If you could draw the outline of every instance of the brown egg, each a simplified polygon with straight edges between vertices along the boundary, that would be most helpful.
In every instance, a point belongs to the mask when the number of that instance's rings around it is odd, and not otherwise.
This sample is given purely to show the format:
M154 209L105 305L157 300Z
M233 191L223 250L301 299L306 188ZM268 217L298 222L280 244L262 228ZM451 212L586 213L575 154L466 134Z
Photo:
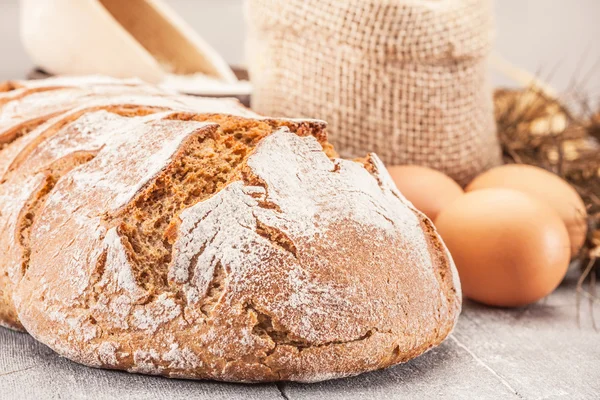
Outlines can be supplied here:
M565 181L556 175L543 169L533 166L512 164L494 168L476 177L467 187L466 192L488 188L509 188L524 192L551 206L559 215L565 224L569 233L572 257L577 254L585 241L587 226L586 220L587 216L585 205L578 193Z
M563 222L553 209L529 195L510 189L486 189L467 193L443 210L435 221L435 225L449 249L456 264L465 296L487 305L508 307L521 306L537 301L552 292L564 278L569 265L570 251L569 237Z
M388 170L400 192L419 210L427 216L433 221L442 209L464 194L462 188L448 176L440 172L430 168L418 166L406 165L408 166L390 166Z

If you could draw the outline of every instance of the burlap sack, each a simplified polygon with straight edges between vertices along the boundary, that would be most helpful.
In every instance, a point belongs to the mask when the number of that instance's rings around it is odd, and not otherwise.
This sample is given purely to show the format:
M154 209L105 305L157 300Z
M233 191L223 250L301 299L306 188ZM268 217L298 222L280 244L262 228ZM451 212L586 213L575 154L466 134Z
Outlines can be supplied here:
M491 89L487 83L486 57L490 48L492 32L491 2L483 0L247 0L249 30L247 55L251 80L254 86L252 106L259 113L276 116L317 118L328 121L331 140L344 157L357 157L374 150L388 165L409 164L427 165L447 173L463 185L481 171L500 162L500 153L495 132Z

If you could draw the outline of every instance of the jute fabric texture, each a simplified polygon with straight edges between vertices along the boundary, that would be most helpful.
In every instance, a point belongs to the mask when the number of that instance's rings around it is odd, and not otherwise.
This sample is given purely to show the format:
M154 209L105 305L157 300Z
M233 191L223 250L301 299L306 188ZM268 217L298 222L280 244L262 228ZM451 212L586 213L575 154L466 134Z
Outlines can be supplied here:
M428 166L445 172L462 184L467 184L477 173L500 163L500 151L496 136L491 89L487 79L487 59L493 36L492 8L489 0L246 0L249 31L247 50L250 77L254 86L251 105L257 112L272 116L319 118L328 122L330 138L342 156L353 158L375 151L388 165L416 164Z

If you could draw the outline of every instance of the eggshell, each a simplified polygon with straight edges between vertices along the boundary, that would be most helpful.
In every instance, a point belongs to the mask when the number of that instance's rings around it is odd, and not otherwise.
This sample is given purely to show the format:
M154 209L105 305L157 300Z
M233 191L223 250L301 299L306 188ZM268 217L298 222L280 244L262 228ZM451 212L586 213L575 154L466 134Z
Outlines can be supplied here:
M440 172L430 168L418 166L407 165L405 166L394 166L387 168L399 191L419 210L432 220L434 220L442 209L456 199L464 194L462 188L448 176Z
M569 233L572 257L576 255L583 245L587 231L587 215L585 205L578 193L565 181L556 175L543 169L533 166L512 164L494 168L476 177L466 188L466 192L489 188L508 188L517 190L533 196L539 200L545 202L557 212L565 224Z
M456 264L465 296L488 305L510 307L525 305L537 301L552 292L564 278L569 265L570 249L568 233L563 222L553 209L533 197L512 189L484 189L464 194L440 213L435 223Z

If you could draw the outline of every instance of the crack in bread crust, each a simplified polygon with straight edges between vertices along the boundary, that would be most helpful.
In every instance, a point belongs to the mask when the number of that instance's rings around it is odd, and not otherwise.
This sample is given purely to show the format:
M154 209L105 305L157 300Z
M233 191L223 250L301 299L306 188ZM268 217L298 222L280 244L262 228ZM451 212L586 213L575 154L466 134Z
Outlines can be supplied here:
M19 138L26 135L44 123L49 119L53 117L53 114L48 116L39 118L33 120L29 120L25 123L19 125L9 130L3 131L0 135L0 151L1 151L8 146L13 142Z
M9 92L18 88L17 84L13 81L6 81L1 83L0 84L0 92Z
M300 135L310 135L310 125L287 122L252 120L221 115L201 115L185 113L177 113L166 116L166 120L206 122L211 121L220 123L217 136L193 144L144 190L137 197L130 205L108 220L120 220L125 226L124 232L133 248L131 256L135 261L136 280L143 286L151 290L166 290L169 286L166 270L171 261L172 245L169 239L173 224L177 220L179 212L215 194L232 181L240 179L240 169L256 144L280 126L291 126ZM278 242L291 251L295 251L293 246L280 232ZM265 226L261 232L277 235L274 229ZM317 138L322 133L315 124L314 134Z
M57 161L50 165L44 181L39 191L33 194L32 197L22 209L18 218L17 224L18 228L17 234L18 240L22 253L21 274L25 274L28 266L30 253L29 238L30 230L35 220L36 216L42 208L46 199L60 178L68 173L72 170L90 161L94 158L95 154L87 152L76 152L71 155Z
M288 346L296 348L300 352L305 349L310 348L317 348L363 341L371 337L379 329L375 328L366 329L366 332L357 337L342 341L334 341L326 342L315 345L295 335L279 325L274 317L264 312L262 312L250 305L246 305L246 310L252 318L256 318L256 323L252 329L252 334L263 337L267 336L273 343L273 348L266 353L268 356L274 353L277 346ZM391 330L385 333L392 333Z

